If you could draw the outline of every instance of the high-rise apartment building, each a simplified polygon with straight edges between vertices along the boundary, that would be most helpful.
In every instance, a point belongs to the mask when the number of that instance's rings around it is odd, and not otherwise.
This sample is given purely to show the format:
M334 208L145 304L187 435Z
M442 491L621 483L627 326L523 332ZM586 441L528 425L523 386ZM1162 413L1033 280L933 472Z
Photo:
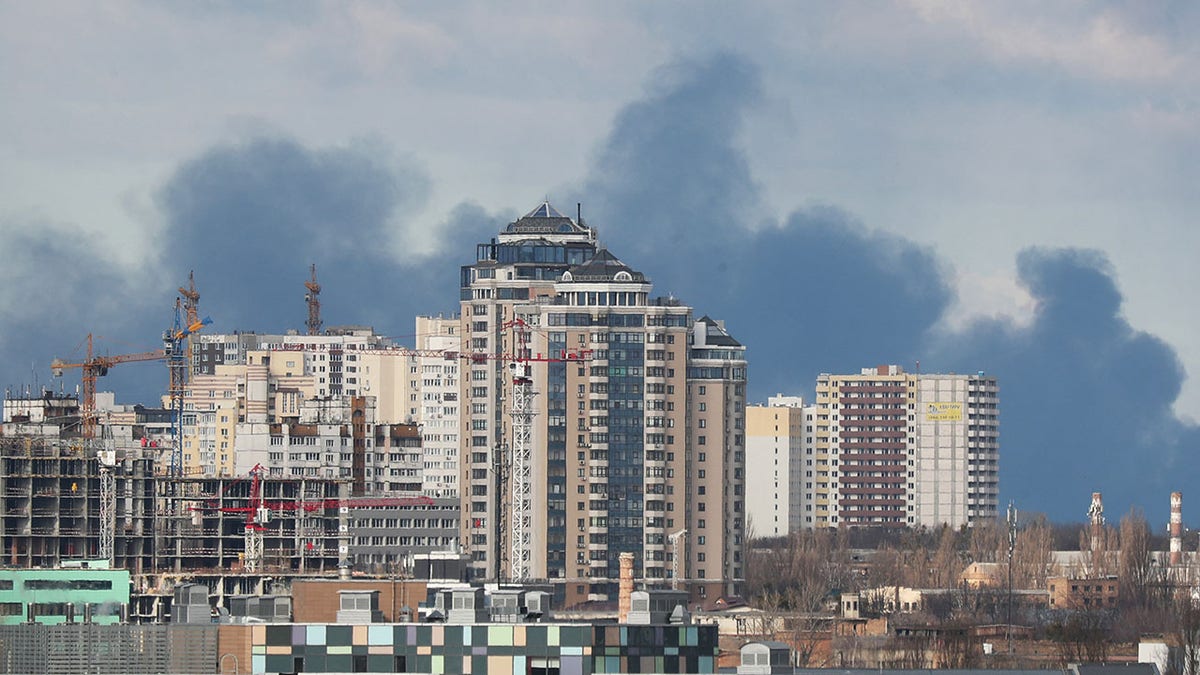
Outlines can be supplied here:
M905 373L898 365L865 368L857 375L820 374L817 382L814 465L804 467L802 500L813 505L812 515L805 514L804 527L937 526L943 524L958 527L996 518L998 505L998 388L996 379L981 372L973 375Z
M812 504L803 502L805 465L811 470L813 461L815 405L804 406L803 397L778 395L769 398L767 405L748 406L746 416L746 468L747 484L752 487L747 496L747 511L750 533L755 537L778 537L803 528L806 507L811 509Z
M731 592L743 574L741 556L745 507L745 349L711 318L693 319L691 308L672 298L652 298L649 280L597 245L595 230L544 203L477 248L476 262L462 268L460 333L465 351L477 357L465 360L461 376L462 544L471 556L475 578L508 578L513 568L513 530L509 462L514 443L529 449L530 508L519 509L528 543L516 547L529 557L519 562L530 578L549 579L566 605L594 597L615 597L621 552L634 553L636 574L651 583L669 583L676 574L698 596ZM530 423L514 425L515 380L527 381L533 393Z
M414 386L409 389L412 407L415 412L415 419L421 426L424 459L423 476L423 494L434 497L455 497L459 496L460 410L459 400L460 386L459 376L461 365L458 360L435 356L423 355L414 358L412 378ZM439 317L416 317L416 347L418 351L455 353L462 352L459 316Z

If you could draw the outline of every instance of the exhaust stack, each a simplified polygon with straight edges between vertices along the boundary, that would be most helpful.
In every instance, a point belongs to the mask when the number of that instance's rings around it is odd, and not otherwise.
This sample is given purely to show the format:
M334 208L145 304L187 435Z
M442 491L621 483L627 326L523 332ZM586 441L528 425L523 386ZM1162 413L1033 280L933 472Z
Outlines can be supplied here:
M619 574L618 623L625 624L628 620L628 616L631 610L631 595L634 589L634 554L630 552L621 552L619 556Z
M1093 552L1097 551L1101 546L1103 538L1103 530L1104 522L1102 496L1100 492L1093 492L1091 502L1088 513L1091 531L1091 548Z
M1182 493L1177 491L1170 494L1170 520L1169 525L1170 545L1169 564L1173 567L1182 564Z

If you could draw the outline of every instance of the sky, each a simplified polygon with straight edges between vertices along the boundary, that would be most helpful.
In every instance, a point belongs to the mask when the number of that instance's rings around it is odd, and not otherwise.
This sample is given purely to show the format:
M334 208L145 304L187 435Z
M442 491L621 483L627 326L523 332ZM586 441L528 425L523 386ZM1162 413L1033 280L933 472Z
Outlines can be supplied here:
M387 335L411 336L414 315L456 311L458 266L472 262L474 246L544 199L598 228L602 243L668 293L719 319L749 348L752 399L783 393L811 396L816 376L891 362L927 372L989 372L1001 385L1001 501L1063 521L1083 519L1092 491L1102 491L1113 519L1134 505L1165 524L1170 490L1187 490L1200 476L1200 382L1200 306L1187 299L1200 284L1200 228L1193 227L1200 175L1200 8L1189 2L942 2L900 0L865 3L386 3L382 2L2 3L0 12L0 385L74 388L79 379L51 380L48 365L53 357L78 358L88 332L106 354L156 349L180 286L193 270L211 331L300 329L304 323L303 281L317 264L325 324L368 324ZM116 367L101 385L125 400L148 400L165 388L165 368L155 363Z

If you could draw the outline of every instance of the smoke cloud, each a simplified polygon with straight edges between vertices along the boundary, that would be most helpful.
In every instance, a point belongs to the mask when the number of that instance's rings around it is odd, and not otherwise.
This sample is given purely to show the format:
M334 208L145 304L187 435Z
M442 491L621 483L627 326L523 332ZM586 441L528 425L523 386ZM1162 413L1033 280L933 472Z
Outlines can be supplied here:
M1133 504L1166 510L1166 495L1196 478L1189 453L1200 439L1200 429L1177 419L1171 410L1185 376L1173 349L1159 338L1131 327L1121 314L1122 296L1107 260L1099 252L1070 249L1030 249L1018 258L1020 280L1037 302L1035 321L1024 327L1006 320L978 320L956 334L941 330L941 318L954 299L950 264L929 247L868 228L836 206L804 207L772 226L754 227L763 208L737 134L761 87L756 67L734 56L722 55L703 61L686 61L659 73L646 96L620 114L587 179L588 198L598 203L600 233L618 233L611 247L627 263L652 275L660 292L672 292L704 314L726 319L730 332L749 347L752 397L761 402L775 392L810 395L819 372L855 372L862 367L894 362L911 369L919 359L925 372L990 372L1001 382L1001 497L1061 520L1079 520L1092 490L1103 491L1110 509L1119 514Z
M1122 293L1103 253L1071 249L1029 249L1018 260L1019 279L1038 304L1032 323L1021 325L998 319L979 320L952 334L940 326L953 299L952 264L926 245L878 230L886 223L859 223L846 208L806 204L781 217L768 213L739 137L749 111L764 98L759 69L733 54L680 61L655 73L642 97L620 112L573 196L586 203L585 215L617 257L652 277L659 294L673 294L705 314L726 320L729 331L750 349L752 398L759 401L776 392L811 395L816 375L892 362L929 371L988 372L998 376L1002 390L1002 498L1061 520L1079 520L1091 491L1101 490L1114 513L1134 503L1153 509L1197 476L1191 456L1200 432L1171 413L1185 375L1172 348L1128 323L1121 313ZM202 311L215 319L211 331L302 329L305 317L302 285L311 262L317 264L325 324L370 324L387 336L411 334L414 315L457 311L458 266L471 263L475 244L490 239L510 217L464 201L439 223L411 222L429 195L431 179L421 167L373 143L318 149L286 137L261 137L219 146L183 162L156 194L165 225L160 276L183 281L195 269ZM29 363L44 364L84 336L91 325L119 323L115 335L142 348L152 348L169 312L169 296L146 292L143 277L88 256L89 242L21 223L5 244L0 346L7 355L5 381L24 384ZM166 369L119 388L119 399L152 402L163 389ZM419 252L404 244L420 229L436 244ZM531 207L538 197L513 195L518 207ZM56 275L38 274L53 264Z

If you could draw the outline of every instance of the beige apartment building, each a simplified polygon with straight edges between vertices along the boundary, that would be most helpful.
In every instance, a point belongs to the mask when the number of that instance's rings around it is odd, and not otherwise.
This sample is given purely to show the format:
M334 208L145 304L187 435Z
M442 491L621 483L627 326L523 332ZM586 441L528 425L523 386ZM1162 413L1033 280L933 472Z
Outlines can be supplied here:
M616 597L620 552L635 554L635 575L650 584L685 583L696 598L733 592L743 572L746 361L743 348L715 319L693 319L692 309L674 298L652 297L650 280L597 245L595 230L544 203L477 248L475 263L462 267L460 332L465 350L476 357L464 360L461 376L462 544L471 557L473 577L545 579L554 584L559 605ZM514 446L528 449L529 505L513 508ZM513 425L517 380L529 382L533 397L526 422Z
M896 364L862 369L859 374L840 375L822 374L817 379L812 467L806 456L802 479L798 484L805 511L803 528L937 526L944 524L956 527L994 519L998 512L999 412L997 379L982 372L972 375L907 373Z
M457 497L459 476L458 359L428 355L432 351L460 352L459 317L417 317L418 349L403 349L367 328L342 328L324 336L251 334L205 335L193 355L194 376L185 396L183 464L188 475L235 475L254 465L245 457L257 457L268 449L260 446L270 424L295 423L303 409L315 400L337 405L355 396L372 402L371 418L381 424L421 424L424 449L421 493L433 497ZM235 447L245 451L241 462L234 455ZM216 428L231 422L236 429ZM235 432L243 436L238 444Z

